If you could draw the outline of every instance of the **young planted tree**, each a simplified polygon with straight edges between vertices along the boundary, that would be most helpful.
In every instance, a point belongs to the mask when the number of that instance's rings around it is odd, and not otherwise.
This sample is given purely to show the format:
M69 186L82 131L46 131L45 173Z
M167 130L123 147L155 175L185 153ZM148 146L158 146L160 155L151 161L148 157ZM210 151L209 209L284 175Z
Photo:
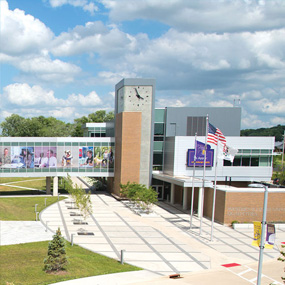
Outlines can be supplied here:
M151 187L147 188L145 185L136 183L135 182L131 183L129 182L126 184L122 184L120 185L121 189L121 194L133 202L139 207L144 210L148 212L150 211L152 205L158 201L157 198L157 192Z
M49 243L48 248L48 255L46 259L44 261L44 269L46 272L50 272L63 270L65 265L67 265L67 261L65 247L65 243L64 239L61 234L60 228L59 227L54 236L53 235L53 240Z
M83 187L78 187L78 185L75 185L75 187L74 191L76 195L75 199L75 203L83 217L84 221L92 212L92 204L90 196L90 192L86 193L82 188Z
M90 196L90 192L87 193L80 187L77 184L74 186L72 181L69 175L67 175L66 182L66 189L70 195L76 206L79 210L82 215L84 220L88 217L91 212L92 214L92 204Z

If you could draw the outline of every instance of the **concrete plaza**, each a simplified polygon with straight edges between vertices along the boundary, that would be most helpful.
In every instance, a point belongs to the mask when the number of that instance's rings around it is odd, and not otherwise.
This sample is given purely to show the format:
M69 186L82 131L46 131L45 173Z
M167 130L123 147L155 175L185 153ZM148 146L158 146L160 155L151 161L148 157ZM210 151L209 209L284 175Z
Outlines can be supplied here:
M189 229L189 213L185 213L169 204L161 203L153 208L153 214L146 216L140 216L134 213L127 205L127 201L118 201L113 197L105 193L98 193L91 196L93 211L92 215L86 219L87 224L76 224L82 217L72 215L79 212L73 206L69 198L53 205L44 210L40 216L41 222L1 222L1 245L50 239L59 226L67 241L71 241L72 235L74 243L92 251L119 260L121 256L121 250L124 250L124 262L141 267L144 271L106 275L62 282L62 284L130 284L171 284L175 282L179 284L256 284L257 268L259 253L259 248L252 246L253 230L246 228L235 230L230 227L214 223L213 241L210 240L211 222L204 218L202 222L202 230L200 235L200 220L194 216L192 230ZM271 250L265 249L263 271L262 284L280 284L284 265L277 261L281 242L285 242L285 228L277 228L275 248ZM178 274L184 278L176 279L169 279L169 275ZM240 265L227 268L221 265L235 263ZM13 226L13 237L9 236L9 230ZM82 231L86 235L78 235ZM92 233L95 235L89 235L85 233Z

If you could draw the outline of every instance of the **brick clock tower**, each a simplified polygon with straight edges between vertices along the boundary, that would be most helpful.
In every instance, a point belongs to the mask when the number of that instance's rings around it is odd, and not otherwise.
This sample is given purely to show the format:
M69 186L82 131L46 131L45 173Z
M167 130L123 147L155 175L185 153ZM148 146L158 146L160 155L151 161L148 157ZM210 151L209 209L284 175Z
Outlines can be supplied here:
M151 79L122 79L115 87L115 163L114 194L120 195L120 183L124 184L129 181L144 184L149 187L151 183L152 170L153 130L155 80Z

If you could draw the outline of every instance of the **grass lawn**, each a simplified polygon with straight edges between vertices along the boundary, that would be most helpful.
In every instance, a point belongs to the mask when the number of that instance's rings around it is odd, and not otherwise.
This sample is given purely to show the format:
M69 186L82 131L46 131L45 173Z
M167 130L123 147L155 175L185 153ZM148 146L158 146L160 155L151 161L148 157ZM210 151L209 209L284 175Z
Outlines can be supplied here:
M11 186L4 185L0 185L0 195L34 195L43 194L45 193L41 192L46 190L46 179L44 178L35 178L27 177L29 178L17 177L10 178L4 177L6 178L0 178L0 184L5 183L5 184L9 184ZM29 190L28 188L38 189L40 191L33 190Z
M18 197L8 198L2 197L0 200L0 220L11 221L36 221L35 208L35 204L38 204L37 211L40 212L45 208L45 198L47 199L46 202L47 206L57 202L58 197ZM64 197L60 197L60 200L65 199Z
M66 271L59 275L49 274L45 273L43 270L44 263L42 262L47 255L48 242L40 242L14 245L0 246L0 267L1 273L0 284L6 284L6 282L12 282L15 284L27 284L31 285L36 284L50 284L62 281L67 280L91 276L130 271L140 270L141 269L127 264L122 265L117 261L92 252L75 245L73 247L66 241L66 251L69 263L66 267Z

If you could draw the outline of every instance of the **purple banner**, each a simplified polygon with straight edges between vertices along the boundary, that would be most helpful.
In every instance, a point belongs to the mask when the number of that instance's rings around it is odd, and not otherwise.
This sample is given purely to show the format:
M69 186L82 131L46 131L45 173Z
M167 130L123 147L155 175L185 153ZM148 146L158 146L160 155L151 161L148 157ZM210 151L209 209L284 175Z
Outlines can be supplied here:
M199 167L203 167L204 165L204 155L205 149L204 151L205 145L205 144L201 142L197 141L196 144L196 166ZM206 167L213 167L213 163L214 151L215 150L211 149L210 145L207 145L206 158ZM188 149L187 158L187 166L190 167L194 166L194 163L195 149Z

